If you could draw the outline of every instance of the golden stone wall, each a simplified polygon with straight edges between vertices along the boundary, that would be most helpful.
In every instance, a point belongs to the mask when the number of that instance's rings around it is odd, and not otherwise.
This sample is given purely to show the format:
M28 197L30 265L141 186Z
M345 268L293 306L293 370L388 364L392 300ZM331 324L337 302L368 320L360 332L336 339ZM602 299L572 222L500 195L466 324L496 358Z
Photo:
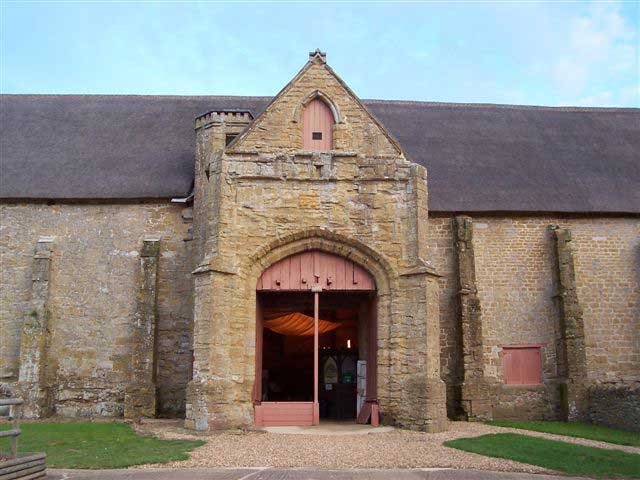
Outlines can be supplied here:
M29 304L33 256L38 238L52 236L52 250L46 368L46 381L51 391L54 413L71 416L103 415L120 417L125 386L129 379L131 356L131 333L139 281L139 256L144 237L151 234L161 237L158 282L158 378L160 410L168 414L184 411L185 386L190 377L191 359L191 323L192 313L191 242L185 242L190 225L181 216L182 208L165 201L156 203L117 204L79 204L5 203L0 206L2 273L0 305L0 381L11 384L17 380L19 365L20 332Z
M28 305L33 253L39 236L53 235L50 356L49 370L57 413L71 415L120 415L130 359L130 329L135 301L137 266L143 236L153 233L161 234L159 313L159 401L164 412L183 408L185 384L190 379L191 305L191 242L184 242L189 226L181 217L181 208L167 204L103 205L55 205L20 203L2 205L2 266L0 359L3 382L15 382L18 372L20 330ZM557 224L572 230L578 294L584 313L588 378L598 421L606 422L611 411L623 421L628 415L623 407L611 409L612 402L627 403L640 370L640 287L640 221L636 218L576 218L552 216L473 216L479 294L483 310L486 373L502 384L500 345L518 343L543 343L545 387L500 387L497 418L557 418L558 408L556 347L558 310L554 302L553 239L547 226ZM427 257L443 277L439 279L440 351L441 375L448 387L449 415L453 415L454 386L460 381L456 278L451 216L433 215L429 221ZM340 206L329 201L322 213L309 219L332 218L331 228L343 235L369 242L374 233L367 229L376 214L397 226L382 229L393 233L402 225L392 212L378 206L390 203L388 179L360 195L361 203L345 200L344 219L328 215ZM256 220L273 205L279 219L287 217L284 205L296 203L276 194L287 180L257 182L256 194L266 188L271 203L257 200ZM249 346L239 357L247 359L228 368L248 378L253 360L250 352L253 341L250 333L242 336ZM313 197L313 181L300 182L304 202ZM302 225L291 222L277 228L282 239ZM386 366L399 351L382 355L380 362ZM199 282L200 290L212 295L211 283ZM354 236L342 223L353 218ZM256 234L251 241L257 245L264 236ZM228 365L223 355L215 359L221 365ZM390 256L404 250L398 243ZM251 250L237 245L242 256ZM195 348L211 348L206 341ZM342 242L345 253L350 252L348 243ZM199 307L205 312L208 307L204 301ZM374 195L382 184L381 196ZM263 223L265 230L276 226Z
M578 295L584 314L588 382L592 385L632 385L639 381L640 363L640 219L617 217L586 217L510 215L500 216L473 215L477 283L482 309L485 374L499 385L496 416L507 418L553 418L560 415L557 382L562 373L558 371L559 311L555 296L557 292L553 236L548 226L556 224L571 231ZM442 374L451 395L455 394L453 386L461 382L458 313L455 301L456 269L453 248L452 215L431 215L429 234L430 259L443 278L441 282L441 354ZM504 387L500 345L542 343L544 387ZM454 406L450 401L449 414L453 414Z

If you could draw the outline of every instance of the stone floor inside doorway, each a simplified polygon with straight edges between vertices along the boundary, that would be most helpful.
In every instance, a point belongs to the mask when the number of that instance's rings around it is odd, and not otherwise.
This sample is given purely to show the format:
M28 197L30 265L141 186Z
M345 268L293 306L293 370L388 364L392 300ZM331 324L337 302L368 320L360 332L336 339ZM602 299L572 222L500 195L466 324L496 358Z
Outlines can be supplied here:
M441 443L451 439L503 432L523 433L513 429L491 426L478 423L450 422L448 431L432 434L389 428L381 431L370 427L358 427L347 424L325 423L325 427L308 427L305 436L293 431L230 431L199 434L183 429L181 420L148 420L134 427L139 433L153 435L162 438L205 439L207 444L193 451L189 460L159 465L148 465L144 468L257 467L340 469L353 468L385 469L390 468L457 468L511 472L552 473L542 468L513 461L481 456L445 447ZM615 445L589 440L528 431L526 434L573 443L604 448L613 448L639 454L640 448ZM367 430L373 434L361 434Z

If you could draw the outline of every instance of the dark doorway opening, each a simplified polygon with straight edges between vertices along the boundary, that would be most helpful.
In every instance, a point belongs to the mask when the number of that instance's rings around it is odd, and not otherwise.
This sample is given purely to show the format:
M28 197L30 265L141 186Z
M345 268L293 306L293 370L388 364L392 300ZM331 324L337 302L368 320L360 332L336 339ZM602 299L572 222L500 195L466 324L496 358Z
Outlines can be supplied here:
M369 329L372 325L372 310L376 292L346 292L326 291L319 294L319 335L318 339L319 357L318 393L320 419L355 420L365 400L366 388L366 365L369 353L370 334ZM261 402L312 402L314 397L314 339L313 335L314 297L312 292L257 292L262 331L261 354Z

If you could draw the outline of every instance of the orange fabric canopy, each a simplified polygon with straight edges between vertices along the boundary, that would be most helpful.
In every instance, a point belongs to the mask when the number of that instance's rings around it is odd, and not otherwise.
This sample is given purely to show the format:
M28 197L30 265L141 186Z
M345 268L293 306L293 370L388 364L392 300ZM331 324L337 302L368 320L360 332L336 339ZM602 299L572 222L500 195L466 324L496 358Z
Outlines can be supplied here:
M294 312L264 322L264 327L282 335L295 336L312 336L314 333L314 318L298 312ZM323 334L338 328L340 325L337 323L319 319L318 324L318 330L319 334Z

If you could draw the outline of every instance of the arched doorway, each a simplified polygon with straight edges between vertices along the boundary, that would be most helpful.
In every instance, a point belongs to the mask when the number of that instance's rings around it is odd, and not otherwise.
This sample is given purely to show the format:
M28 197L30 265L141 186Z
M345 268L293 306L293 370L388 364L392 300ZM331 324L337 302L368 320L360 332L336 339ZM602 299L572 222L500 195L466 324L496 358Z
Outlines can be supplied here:
M351 419L363 423L378 424L376 376L377 334L376 308L377 304L376 283L372 275L362 267L346 258L318 250L312 250L295 254L278 261L263 271L257 282L256 335L256 379L254 387L254 401L255 423L261 426L286 425L315 425L322 419Z

